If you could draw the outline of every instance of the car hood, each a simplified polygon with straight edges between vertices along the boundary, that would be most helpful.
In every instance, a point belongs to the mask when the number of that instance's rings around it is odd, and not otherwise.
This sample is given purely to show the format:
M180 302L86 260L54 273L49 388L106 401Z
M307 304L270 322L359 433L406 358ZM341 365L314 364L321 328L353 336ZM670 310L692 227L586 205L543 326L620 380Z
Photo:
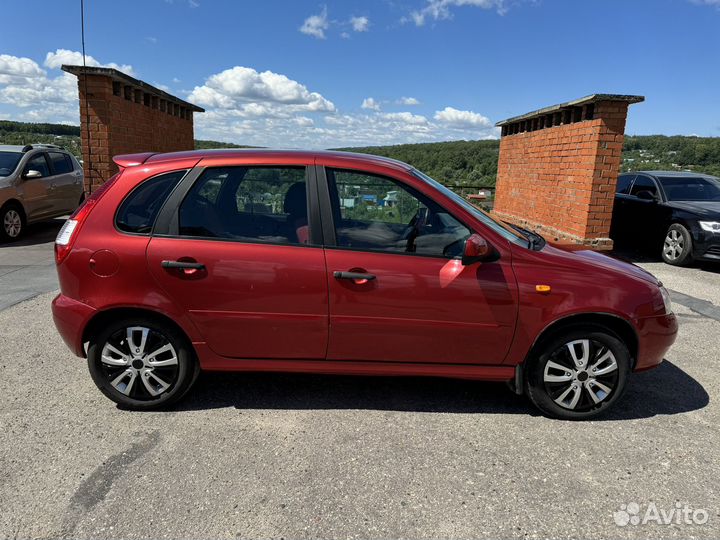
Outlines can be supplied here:
M670 201L666 203L668 207L682 210L696 214L700 218L720 219L720 201Z
M659 284L660 282L654 275L634 264L599 252L588 249L587 246L566 244L555 244L549 243L544 249L550 250L556 255L562 254L584 262L594 267L598 267L608 271L633 276L647 282L654 284Z

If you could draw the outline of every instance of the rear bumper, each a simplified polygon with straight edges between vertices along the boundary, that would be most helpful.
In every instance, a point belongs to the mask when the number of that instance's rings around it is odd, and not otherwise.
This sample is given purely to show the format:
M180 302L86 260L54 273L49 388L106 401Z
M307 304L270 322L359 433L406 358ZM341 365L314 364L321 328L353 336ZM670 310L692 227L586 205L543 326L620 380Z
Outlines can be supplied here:
M675 341L678 333L678 323L675 315L672 313L664 315L642 318L637 321L638 339L638 355L635 367L635 371L641 371L653 368L660 364L664 358L665 354Z
M66 344L74 354L80 357L86 357L82 340L84 330L92 316L96 313L96 309L83 303L60 294L52 301L52 310L54 322L57 329Z

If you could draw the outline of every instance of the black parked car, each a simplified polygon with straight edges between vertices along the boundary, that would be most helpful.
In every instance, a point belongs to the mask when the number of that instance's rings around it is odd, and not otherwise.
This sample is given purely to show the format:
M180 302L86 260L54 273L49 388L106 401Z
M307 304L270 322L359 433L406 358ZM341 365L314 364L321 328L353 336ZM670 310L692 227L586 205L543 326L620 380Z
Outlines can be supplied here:
M688 265L694 260L707 260L720 261L720 179L711 176L686 172L654 171L641 171L621 174L618 178L611 230L611 236L617 245L633 244L652 249L655 253L660 252L665 263L676 265Z

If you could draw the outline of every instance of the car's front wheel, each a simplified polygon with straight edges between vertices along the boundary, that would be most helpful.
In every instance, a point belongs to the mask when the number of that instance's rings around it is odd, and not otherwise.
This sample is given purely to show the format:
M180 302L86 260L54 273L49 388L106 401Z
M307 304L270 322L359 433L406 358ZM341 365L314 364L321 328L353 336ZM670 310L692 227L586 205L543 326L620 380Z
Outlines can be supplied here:
M666 263L677 266L684 266L689 264L693 261L692 252L693 248L692 243L692 238L687 228L680 224L676 223L670 226L665 237L662 250L662 258Z
M22 209L17 203L9 203L0 210L0 239L7 241L13 241L20 237L24 230L25 221Z
M539 348L537 356L529 361L526 369L525 390L533 404L548 416L561 419L577 420L592 418L604 412L616 402L624 391L631 365L631 358L627 346L612 333L596 327L579 327L549 340Z
M147 410L169 405L180 399L189 389L197 375L198 369L194 353L187 339L172 325L150 318L138 317L115 321L103 329L91 340L88 352L88 366L94 382L107 397L126 408L138 410Z

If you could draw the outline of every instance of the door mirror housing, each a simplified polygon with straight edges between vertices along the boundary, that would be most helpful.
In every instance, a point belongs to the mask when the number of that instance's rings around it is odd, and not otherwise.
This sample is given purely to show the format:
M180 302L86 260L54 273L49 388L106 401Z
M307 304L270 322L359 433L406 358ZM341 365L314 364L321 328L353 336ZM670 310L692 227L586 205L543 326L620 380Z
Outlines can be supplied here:
M497 252L481 235L474 233L467 238L464 245L462 259L462 265L469 265L478 262L490 262L498 259L499 255Z
M33 179L42 178L42 174L40 171L29 169L31 170L27 170L23 175L23 179Z
M647 201L657 201L657 196L650 191L646 190L641 190L636 193L636 197L639 199Z

